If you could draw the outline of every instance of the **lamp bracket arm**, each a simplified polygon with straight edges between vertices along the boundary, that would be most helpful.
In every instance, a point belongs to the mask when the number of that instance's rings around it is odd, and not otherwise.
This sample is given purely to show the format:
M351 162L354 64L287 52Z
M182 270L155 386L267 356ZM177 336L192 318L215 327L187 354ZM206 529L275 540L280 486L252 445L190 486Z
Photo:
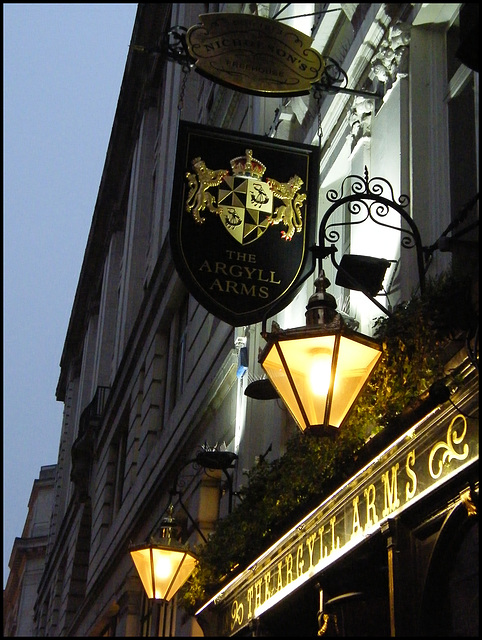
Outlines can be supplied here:
M137 44L130 45L129 50L141 53L158 55L166 60L180 64L184 71L188 71L195 66L195 61L189 53L186 40L187 29L183 26L175 25L170 30L163 34L157 47L149 47Z
M201 530L199 526L193 517L192 517L187 508L183 502L180 494L178 494L178 501L182 509L183 509L187 516L189 520L193 525L196 530L199 534L205 543L207 543L207 539Z
M345 71L336 60L328 56L323 56L325 66L324 71L320 80L312 85L313 89L313 95L317 101L322 97L323 93L332 94L344 93L350 95L381 100L384 96L379 92L372 92L361 89L351 89L347 87L348 81L348 77Z
M392 185L384 177L377 177L369 178L368 170L366 166L364 176L352 175L345 177L339 190L329 189L326 194L327 200L332 203L323 216L319 229L319 245L323 247L326 241L334 244L340 241L340 228L357 225L369 220L378 225L401 233L401 246L408 249L415 247L416 251L420 290L423 295L425 288L425 273L424 250L418 228L406 209L410 202L409 197L403 193L399 198L395 199ZM347 204L348 221L340 222L328 222L337 209ZM405 224L389 224L387 217L392 210L396 212Z

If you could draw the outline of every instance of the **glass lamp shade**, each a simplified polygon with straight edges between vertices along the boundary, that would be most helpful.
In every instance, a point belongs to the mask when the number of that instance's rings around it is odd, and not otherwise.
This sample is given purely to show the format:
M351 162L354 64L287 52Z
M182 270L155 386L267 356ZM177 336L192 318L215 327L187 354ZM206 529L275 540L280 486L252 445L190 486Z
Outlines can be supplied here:
M382 353L380 345L370 338L345 327L333 330L323 328L319 326L308 326L266 334L267 344L260 355L259 361L270 380L302 431L309 431L318 435L335 435L345 419L372 372Z
M196 557L185 548L169 544L164 545L152 542L151 543L130 548L130 554L135 565L148 598L153 599L170 600L189 578L198 561Z

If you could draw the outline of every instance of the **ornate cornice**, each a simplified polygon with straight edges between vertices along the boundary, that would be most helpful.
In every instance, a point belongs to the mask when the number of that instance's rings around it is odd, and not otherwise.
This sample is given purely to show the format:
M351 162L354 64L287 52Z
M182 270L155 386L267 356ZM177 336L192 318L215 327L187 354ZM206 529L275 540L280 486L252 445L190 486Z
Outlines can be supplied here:
M410 38L410 25L403 22L398 22L389 29L388 36L381 42L378 50L371 62L369 75L370 79L375 80L384 85L385 91L391 87L399 76L408 74L408 58Z

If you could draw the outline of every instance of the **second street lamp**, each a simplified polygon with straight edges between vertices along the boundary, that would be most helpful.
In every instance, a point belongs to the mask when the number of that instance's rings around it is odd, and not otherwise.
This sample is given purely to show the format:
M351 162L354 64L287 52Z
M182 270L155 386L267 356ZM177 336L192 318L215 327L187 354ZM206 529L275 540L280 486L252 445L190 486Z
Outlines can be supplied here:
M326 290L330 283L322 270L315 282L315 293L311 296L306 309L306 326L287 330L277 330L264 334L267 343L258 359L269 379L289 410L300 429L318 435L335 435L342 424L371 374L381 355L381 347L376 341L347 327L342 317L336 310L336 300Z
M151 539L148 544L133 546L129 550L148 598L152 599L169 601L185 583L193 571L198 561L195 555L190 552L187 548L180 545L172 536L172 530L176 526L172 515L173 506L171 503L167 516L161 522L161 540Z

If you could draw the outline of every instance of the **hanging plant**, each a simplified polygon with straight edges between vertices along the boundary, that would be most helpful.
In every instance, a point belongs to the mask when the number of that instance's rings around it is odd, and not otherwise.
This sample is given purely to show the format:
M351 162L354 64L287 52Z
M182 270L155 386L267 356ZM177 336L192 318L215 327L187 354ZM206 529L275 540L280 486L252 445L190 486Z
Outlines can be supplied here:
M451 354L446 351L462 335L470 334L475 316L468 282L452 275L442 275L439 279L428 281L423 299L416 297L396 308L392 316L378 319L374 326L374 335L384 346L379 364L336 439L336 448L331 439L311 437L299 432L288 442L285 455L272 462L264 461L251 469L247 475L247 484L238 492L239 502L228 516L219 521L207 543L196 550L200 561L182 595L184 608L191 613L263 552L285 532L354 473L360 464L359 458L367 441L377 434L390 429L407 409L430 389L431 385L444 377L444 366Z

